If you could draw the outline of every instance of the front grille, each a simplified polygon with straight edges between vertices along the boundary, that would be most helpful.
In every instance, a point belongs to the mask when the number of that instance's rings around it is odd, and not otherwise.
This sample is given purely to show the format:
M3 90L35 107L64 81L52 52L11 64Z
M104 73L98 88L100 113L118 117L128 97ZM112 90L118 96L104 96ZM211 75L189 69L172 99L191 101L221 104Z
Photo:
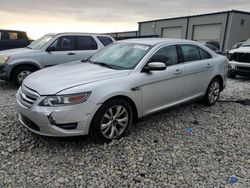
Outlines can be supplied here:
M250 71L250 67L247 67L237 66L237 70Z
M40 130L39 126L35 124L35 123L25 116L21 114L20 113L21 119L25 125L29 127L31 129L36 131L40 131Z
M250 63L250 53L234 53L233 57L234 55L233 59L238 62L246 63Z
M39 94L34 91L33 91L28 88L24 86L22 86L19 94L19 99L22 104L26 107L30 108L38 98L39 96Z

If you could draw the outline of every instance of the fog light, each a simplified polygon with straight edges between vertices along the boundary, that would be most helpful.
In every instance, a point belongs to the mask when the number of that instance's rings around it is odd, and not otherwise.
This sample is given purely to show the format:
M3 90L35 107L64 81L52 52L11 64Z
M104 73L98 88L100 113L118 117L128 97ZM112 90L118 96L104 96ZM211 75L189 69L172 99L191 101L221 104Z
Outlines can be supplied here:
M55 126L56 126L63 129L68 130L72 130L77 128L78 123L68 123L66 124L55 124Z

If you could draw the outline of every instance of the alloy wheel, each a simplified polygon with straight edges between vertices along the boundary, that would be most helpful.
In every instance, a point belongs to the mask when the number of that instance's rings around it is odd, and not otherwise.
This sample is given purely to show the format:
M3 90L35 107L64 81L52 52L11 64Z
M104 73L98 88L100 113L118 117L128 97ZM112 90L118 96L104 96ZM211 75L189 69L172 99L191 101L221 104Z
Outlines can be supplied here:
M112 140L113 139L117 138L122 134L123 134L126 129L127 125L128 127L129 117L128 112L124 106L118 105L109 108L104 115L101 122L101 131L104 137L105 137Z
M215 103L219 97L220 89L219 83L217 82L213 82L210 87L209 90L208 95L208 99L211 104Z

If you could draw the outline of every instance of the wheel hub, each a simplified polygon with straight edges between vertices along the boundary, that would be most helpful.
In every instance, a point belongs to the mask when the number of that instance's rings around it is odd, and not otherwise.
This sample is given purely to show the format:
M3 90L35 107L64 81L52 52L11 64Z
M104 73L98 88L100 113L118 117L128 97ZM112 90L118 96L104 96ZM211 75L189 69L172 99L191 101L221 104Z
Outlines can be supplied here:
M23 71L19 73L18 76L18 81L21 85L22 83L26 77L30 74L31 74L31 71Z
M108 138L109 139L114 139L118 137L122 134L123 134L126 129L127 126L129 121L128 112L125 107L118 105L113 107L112 107L107 110L102 119L101 126L101 131L104 137Z
M217 98L218 100L220 89L219 84L216 82L214 82L211 86L209 92L209 97L208 95L210 103L212 103L216 102Z

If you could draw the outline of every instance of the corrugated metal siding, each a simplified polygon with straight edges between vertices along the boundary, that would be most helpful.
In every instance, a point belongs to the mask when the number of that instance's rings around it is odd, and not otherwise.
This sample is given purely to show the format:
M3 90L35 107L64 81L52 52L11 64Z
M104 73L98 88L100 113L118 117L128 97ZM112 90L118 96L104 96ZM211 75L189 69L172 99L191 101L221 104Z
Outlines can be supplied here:
M110 35L113 37L133 37L138 35L138 31L133 31L129 32L124 32L110 33L104 33Z
M227 36L225 44L225 49L229 49L236 43L242 40L246 40L246 39L250 38L250 15L238 13L236 13L232 12L230 17L231 17L228 27L229 28L230 28L228 33ZM244 25L241 24L242 20L244 20Z
M241 40L246 39L250 37L250 14L246 12L242 12L233 10L234 11L227 11L202 15L198 15L187 17L174 18L172 19L155 20L143 22L139 22L139 31L137 35L138 36L158 35L159 37L163 37L163 29L165 28L182 27L182 38L193 40L194 27L198 25L208 25L221 24L221 30L219 40L221 48L224 47L224 49L230 49L233 44ZM127 36L136 36L136 32L124 32L122 33L111 34L114 36L120 37ZM244 27L240 24L242 19L244 19Z
M212 24L210 25L217 24L221 24L221 31L219 39L220 45L222 48L224 36L226 24L227 17L227 13L222 13L224 14L218 14L206 16L194 17L190 18L189 23L188 35L187 39L191 40L193 39L194 27L199 25L199 26L203 25L207 25Z
M140 23L140 34L141 36L146 35L160 35L158 36L162 37L162 28L183 27L182 28L182 38L185 38L186 31L187 25L187 18L183 18L181 19L165 20L161 21L153 22Z
M227 13L222 13L220 14L208 15L202 16L181 18L179 19L172 19L148 22L143 22L139 23L140 25L140 34L141 36L146 35L158 35L162 38L162 29L165 28L178 27L182 27L182 38L186 39L186 35L187 33L187 39L193 40L193 30L196 25L220 24L221 24L221 33L219 39L220 45L222 46L224 37L226 22L227 17ZM188 33L185 32L187 32L187 24L188 26Z

